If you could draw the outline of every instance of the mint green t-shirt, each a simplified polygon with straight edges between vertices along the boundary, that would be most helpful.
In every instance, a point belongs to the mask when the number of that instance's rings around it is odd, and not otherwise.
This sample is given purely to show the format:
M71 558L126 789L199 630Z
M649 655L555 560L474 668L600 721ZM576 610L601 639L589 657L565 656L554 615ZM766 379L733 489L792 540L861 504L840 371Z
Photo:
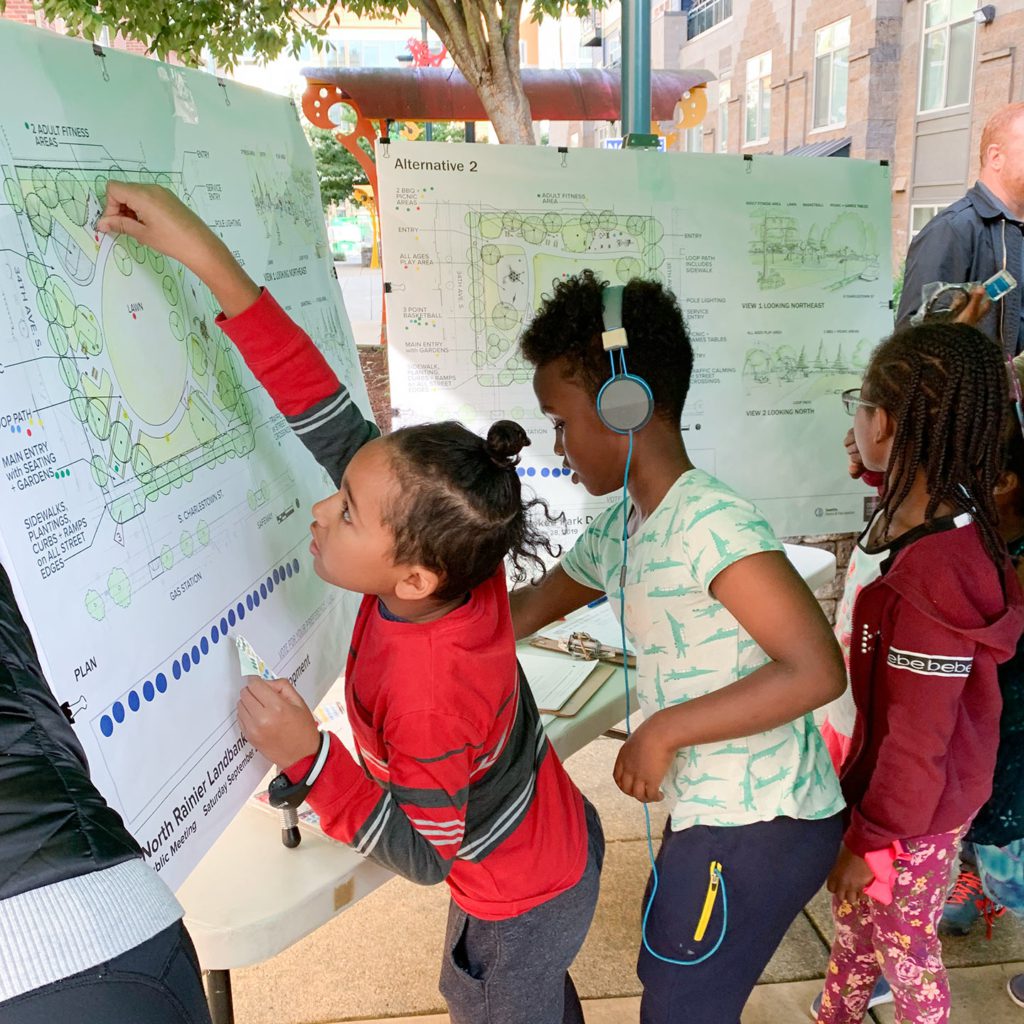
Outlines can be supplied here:
M729 611L709 593L712 582L722 570L743 558L760 552L781 551L783 547L756 508L703 470L685 472L629 540L625 596L625 629L637 652L637 692L644 717L730 685L770 660ZM694 825L737 826L784 816L814 820L838 813L844 806L838 780L811 714L753 737L680 749L662 785L672 804L671 818L674 831ZM623 509L620 502L599 515L560 562L567 575L588 587L608 593L613 612L620 614L619 585Z

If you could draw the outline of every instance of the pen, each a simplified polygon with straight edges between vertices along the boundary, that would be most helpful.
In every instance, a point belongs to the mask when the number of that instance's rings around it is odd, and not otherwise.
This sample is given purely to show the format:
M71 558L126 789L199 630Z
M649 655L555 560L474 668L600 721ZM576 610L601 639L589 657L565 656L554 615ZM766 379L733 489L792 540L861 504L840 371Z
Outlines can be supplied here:
M595 608L599 606L603 603L607 601L607 595L603 595L598 598L590 602L588 602L587 607L590 608Z

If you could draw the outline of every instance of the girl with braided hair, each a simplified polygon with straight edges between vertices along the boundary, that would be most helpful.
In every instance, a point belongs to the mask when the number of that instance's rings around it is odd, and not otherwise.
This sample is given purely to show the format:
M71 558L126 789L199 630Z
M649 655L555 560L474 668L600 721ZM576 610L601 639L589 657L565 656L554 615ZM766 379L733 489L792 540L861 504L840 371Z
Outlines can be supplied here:
M997 666L1012 655L1024 624L1024 600L998 529L994 494L1002 466L1008 382L1005 365L997 346L965 323L927 323L894 334L877 348L860 388L843 393L843 402L854 418L856 444L866 469L884 474L883 498L853 557L844 603L853 610L846 640L851 688L857 711L851 747L840 778L849 809L844 844L828 880L837 931L817 1018L819 1024L860 1024L880 973L892 987L897 1019L920 1024L944 1024L949 1018L949 990L936 928L960 839L991 792L1001 705Z

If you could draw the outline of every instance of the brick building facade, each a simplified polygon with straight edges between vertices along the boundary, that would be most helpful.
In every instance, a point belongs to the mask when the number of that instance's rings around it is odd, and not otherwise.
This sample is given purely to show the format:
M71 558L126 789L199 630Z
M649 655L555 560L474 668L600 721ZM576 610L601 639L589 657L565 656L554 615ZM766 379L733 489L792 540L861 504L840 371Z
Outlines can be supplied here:
M655 0L652 14L652 66L706 68L718 78L708 88L709 108L701 126L682 135L675 148L707 152L831 155L890 161L892 168L894 270L899 270L911 237L941 208L960 197L978 175L980 132L987 117L1002 104L1024 99L1024 70L1017 50L1024 35L1024 0L1007 0L995 6L976 0ZM621 47L618 5L609 5L597 34L607 66L618 65Z

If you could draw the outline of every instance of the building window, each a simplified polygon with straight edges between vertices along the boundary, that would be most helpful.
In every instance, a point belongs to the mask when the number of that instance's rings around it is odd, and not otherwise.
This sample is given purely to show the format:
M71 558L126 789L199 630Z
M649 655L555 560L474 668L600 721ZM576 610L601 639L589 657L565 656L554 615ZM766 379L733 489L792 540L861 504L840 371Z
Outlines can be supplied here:
M744 136L745 144L754 144L766 142L770 139L771 72L772 54L770 50L747 61L745 104L745 121Z
M927 224L931 220L940 212L945 209L947 204L929 204L925 205L913 205L911 208L911 229L910 234L911 238L915 237Z
M621 36L619 31L609 33L605 38L604 49L604 63L606 67L614 67L619 65L621 58Z
M850 29L850 18L848 17L816 31L815 38L814 94L813 128L841 127L846 123Z
M967 104L970 99L974 54L975 22L974 18L975 0L925 0L919 109L923 113Z
M718 25L732 16L732 0L695 0L687 13L687 40L692 39Z
M731 98L731 81L720 81L718 87L718 131L717 150L721 153L728 153L729 133L729 102Z
M702 126L698 125L694 127L686 129L683 134L684 147L684 151L690 153L699 153L703 152L703 131Z

